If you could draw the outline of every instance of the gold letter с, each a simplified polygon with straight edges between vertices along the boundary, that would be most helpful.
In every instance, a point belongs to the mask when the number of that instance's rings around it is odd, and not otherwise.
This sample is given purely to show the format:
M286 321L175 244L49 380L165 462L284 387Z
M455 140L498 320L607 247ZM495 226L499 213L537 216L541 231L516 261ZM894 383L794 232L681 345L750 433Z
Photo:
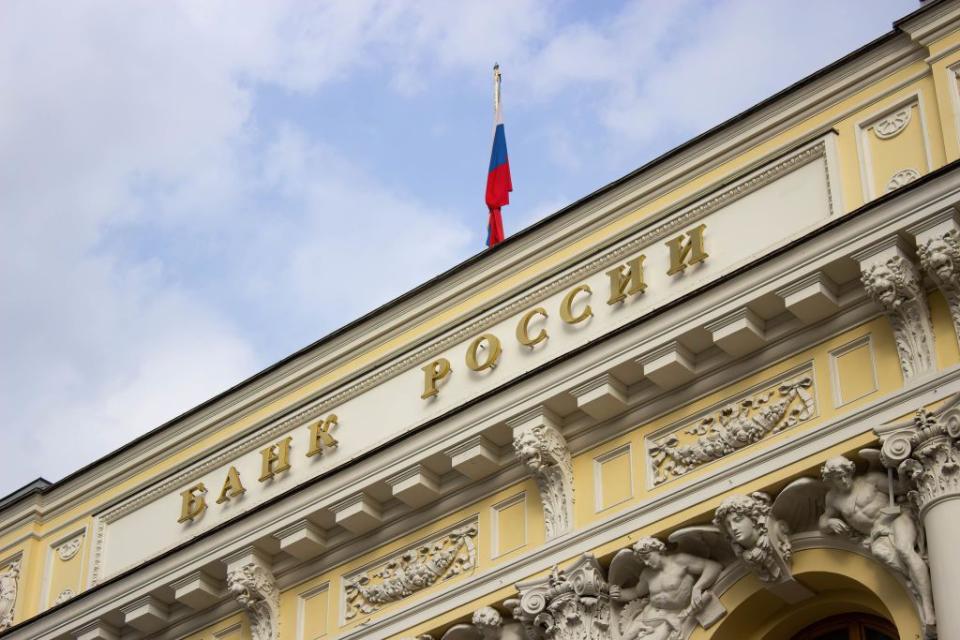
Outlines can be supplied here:
M701 262L710 256L704 251L703 232L707 225L701 224L686 233L688 241L685 245L683 235L678 236L664 243L670 250L670 269L666 272L669 276L684 271L687 267Z
M533 348L537 344L550 337L545 329L541 329L535 337L529 337L529 325L535 315L540 315L544 318L548 317L546 310L542 307L536 307L526 312L521 318L516 329L516 335L517 339L522 345Z
M422 367L424 374L424 390L420 398L425 399L437 395L439 392L437 384L451 372L450 361L442 357Z
M181 513L177 523L182 523L187 521L191 521L201 514L207 507L205 500L206 489L204 483L200 482L181 492L182 502Z
M574 316L572 308L575 297L582 292L591 295L591 287L585 284L580 284L568 291L561 301L560 308L560 315L563 322L573 325L584 321L593 315L591 306L587 303L580 313Z

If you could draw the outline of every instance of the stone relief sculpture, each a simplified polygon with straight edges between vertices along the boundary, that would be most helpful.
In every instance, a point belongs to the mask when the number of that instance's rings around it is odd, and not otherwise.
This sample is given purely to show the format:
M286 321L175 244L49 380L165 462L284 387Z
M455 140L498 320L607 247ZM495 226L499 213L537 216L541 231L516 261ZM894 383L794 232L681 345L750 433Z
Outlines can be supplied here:
M10 563L0 574L0 631L7 629L13 624L14 609L18 594L18 589L21 563L21 559L17 558Z
M816 402L811 392L813 381L811 376L804 375L767 390L727 405L714 415L708 416L683 432L697 437L692 443L681 443L676 435L670 434L655 442L649 449L656 484L678 477L702 465L725 456L751 444L758 442L771 433L776 433L816 416Z
M610 567L610 593L613 600L624 605L618 611L619 636L624 640L675 640L683 637L685 628L695 621L707 629L726 613L719 601L709 590L714 584L723 567L722 559L729 563L731 557L718 531L712 527L689 527L673 533L668 539L679 547L677 551L669 552L664 542L652 537L641 538L631 548L622 550L615 555Z
M247 612L250 620L251 640L278 640L279 634L278 624L279 620L279 590L273 575L267 568L255 562L251 562L238 568L228 571L226 579L229 592Z
M936 284L945 297L949 307L957 335L960 335L960 237L956 229L950 229L941 236L929 238L926 242L917 245L917 251L921 266Z
M73 558L81 548L83 536L79 535L63 543L56 548L57 556L63 561L67 561Z
M920 173L916 170L911 168L907 168L898 171L892 175L886 186L886 190L888 193L900 188L920 178Z
M883 262L863 268L861 279L867 293L885 312L892 326L904 380L935 370L933 331L926 299L918 273L912 264L901 255L896 255Z
M563 534L572 528L573 500L573 474L571 457L565 439L556 427L544 424L535 424L519 429L514 436L514 448L520 460L533 474L537 481L544 512L547 540Z
M367 570L349 577L345 581L345 617L348 621L360 614L371 614L387 604L402 599L437 582L473 569L476 565L476 540L478 529L476 522L470 522L416 547L407 550Z
M522 624L502 615L498 610L492 607L483 607L472 614L471 624L460 624L451 628L442 636L441 640L527 640L527 635Z
M822 479L828 488L825 498L825 510L819 521L820 529L826 534L846 536L861 543L877 559L894 571L904 576L919 602L924 623L929 629L936 625L928 567L922 553L922 531L915 509L905 500L906 494L901 484L890 481L879 465L880 452L874 448L860 451L861 456L870 462L870 467L865 473L857 474L855 463L845 457L835 457L825 462L821 470Z

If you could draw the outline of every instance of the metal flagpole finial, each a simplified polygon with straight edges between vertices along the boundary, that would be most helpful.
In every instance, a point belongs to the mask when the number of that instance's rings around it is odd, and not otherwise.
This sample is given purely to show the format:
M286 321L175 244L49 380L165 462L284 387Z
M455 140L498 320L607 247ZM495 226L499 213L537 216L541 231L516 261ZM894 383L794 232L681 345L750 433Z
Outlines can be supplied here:
M500 107L501 93L500 95L501 87L501 75L499 63L495 63L493 68L494 84L494 102L495 112L499 111Z

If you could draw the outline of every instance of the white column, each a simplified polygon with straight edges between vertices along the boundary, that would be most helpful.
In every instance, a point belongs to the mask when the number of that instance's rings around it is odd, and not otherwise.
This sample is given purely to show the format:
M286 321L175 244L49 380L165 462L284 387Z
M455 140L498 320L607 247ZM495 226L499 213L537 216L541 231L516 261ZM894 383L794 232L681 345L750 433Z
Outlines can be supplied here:
M928 561L938 640L960 640L960 608L957 604L960 591L960 545L957 538L960 533L960 396L955 396L936 413L920 410L909 427L900 425L881 433L883 463L908 481L920 510L920 518L926 534Z

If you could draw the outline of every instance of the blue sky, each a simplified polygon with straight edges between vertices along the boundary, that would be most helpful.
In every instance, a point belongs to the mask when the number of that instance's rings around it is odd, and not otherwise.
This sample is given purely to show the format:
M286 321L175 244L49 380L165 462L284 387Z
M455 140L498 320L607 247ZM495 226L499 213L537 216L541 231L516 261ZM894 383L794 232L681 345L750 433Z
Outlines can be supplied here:
M0 472L0 496L41 475L54 481L482 249L487 214L482 201L492 132L491 66L502 65L506 131L515 191L503 217L508 235L603 185L891 29L892 21L920 6L915 0L702 0L578 2L563 0L268 2L54 2L13 0L0 4L0 217L0 323L0 419L7 456Z

